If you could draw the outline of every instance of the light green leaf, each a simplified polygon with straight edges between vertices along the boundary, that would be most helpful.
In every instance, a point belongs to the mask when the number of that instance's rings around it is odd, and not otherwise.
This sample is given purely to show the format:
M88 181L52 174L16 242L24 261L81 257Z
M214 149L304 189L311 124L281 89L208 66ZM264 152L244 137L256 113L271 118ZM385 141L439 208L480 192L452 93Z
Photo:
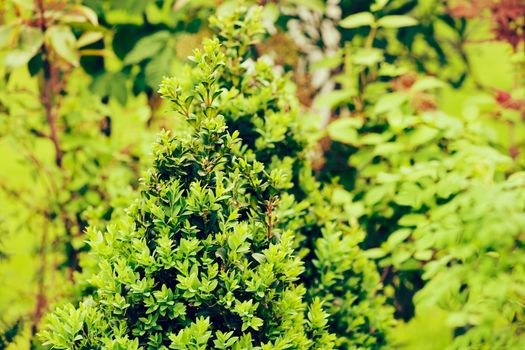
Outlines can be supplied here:
M371 11L376 12L382 10L387 4L389 0L376 0L370 7Z
M25 26L22 27L19 35L17 47L8 52L5 57L5 64L8 71L24 65L38 52L43 42L43 34L38 29Z
M377 114L383 113L399 107L407 100L407 95L400 93L389 93L391 94L386 94L381 97L376 104L374 109L374 113Z
M62 26L53 26L46 31L46 36L55 52L64 59L73 65L78 67L79 61L79 57L78 52L76 49L77 44L76 39L70 27Z
M392 341L396 349L411 350L440 350L445 349L450 345L452 337L452 330L446 324L446 320L448 313L435 306L424 308L418 307L416 314L408 323L399 322L392 332ZM432 339L431 343L427 339Z
M409 135L408 140L409 143L411 147L415 147L426 143L435 138L439 131L437 129L429 127L423 125L423 126L418 127L414 132Z
M250 327L255 330L257 331L263 324L263 320L262 319L257 317L253 317L250 322Z
M374 16L369 12L361 12L349 16L343 19L338 23L341 27L350 29L365 26L371 26L374 24L375 20Z
M18 7L29 11L33 11L35 4L36 3L32 0L12 0L12 3L16 4Z
M335 121L330 124L327 129L329 135L332 140L347 144L351 144L355 145L358 144L359 135L355 127L355 123L354 118L343 118Z
M377 22L378 27L391 28L398 28L405 27L414 26L418 24L418 21L412 17L403 15L389 15L391 16L386 16L379 19Z
M431 259L433 254L432 250L421 250L423 251L418 251L414 253L414 258L421 261L427 261Z
M339 50L336 54L329 56L323 58L313 63L311 67L312 71L315 71L319 69L331 69L336 67L340 65L342 61L342 50Z
M364 48L357 51L351 58L353 63L361 65L371 66L380 62L384 60L383 50L375 48Z
M103 33L101 32L86 32L77 40L76 47L79 48L92 44L98 41L103 38Z
M86 20L95 26L99 25L98 24L98 18L96 13L90 8L86 6L78 5L70 5L69 9L71 14L72 15L76 14L78 18L80 18Z
M394 199L397 204L404 206L409 206L414 208L419 209L422 203L421 192L421 188L417 185L413 183L408 182L404 182L398 192Z
M390 190L391 189L387 186L376 186L371 189L365 194L364 201L366 205L371 206L372 206L380 202L385 196L389 194Z
M443 88L447 86L446 85L443 81L439 79L434 77L429 76L421 79L417 80L411 88L411 91L415 92L418 91L422 91L439 88Z
M389 237L387 241L390 248L394 248L400 244L404 241L409 237L412 231L412 230L404 228L396 231L392 233Z
M450 313L447 319L447 325L452 328L459 327L466 325L468 323L469 317L468 313L464 311L458 311L456 312Z
M158 53L167 45L167 42L170 37L170 33L167 31L160 31L148 36L143 38L138 41L130 52L125 56L124 63L128 65L138 63L146 59L154 57Z
M12 25L2 25L4 26L0 26L0 49L6 48L10 43L12 39L13 29L14 29Z
M427 222L427 219L425 215L419 214L407 214L402 217L399 221L399 225L404 226L417 226L419 225Z
M150 87L154 89L158 87L161 82L163 77L168 75L171 71L171 65L173 58L173 51L170 47L166 47L158 54L146 65L145 72L145 78L146 82Z
M371 248L373 249L369 249L364 252L367 257L373 259L378 259L383 257L387 254L386 253L383 249L379 248Z
M319 0L288 0L284 2L290 4L303 6L315 11L322 13L325 11L325 7L326 7L323 1Z
M316 106L319 107L333 108L338 106L344 103L349 101L351 97L355 95L355 91L351 89L345 89L343 90L339 90L331 91L327 93L323 94L316 98L315 103Z

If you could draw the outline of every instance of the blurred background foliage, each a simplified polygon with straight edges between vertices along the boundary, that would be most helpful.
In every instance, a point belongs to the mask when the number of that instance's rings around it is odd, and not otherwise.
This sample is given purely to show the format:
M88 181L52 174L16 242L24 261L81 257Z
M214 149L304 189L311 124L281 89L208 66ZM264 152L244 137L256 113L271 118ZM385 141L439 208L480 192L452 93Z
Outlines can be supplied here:
M525 164L525 4L519 0L286 0L245 2L264 6L264 24L270 34L255 49L255 55L270 57L297 85L296 93L302 105L305 124L311 126L311 140L318 145L310 158L320 180L340 183L333 199L344 205L347 215L360 223L367 233L363 246L377 262L386 296L395 308L399 324L392 332L392 345L404 349L483 348L520 349L524 318L525 256L522 250L525 205L523 168ZM163 105L156 91L163 76L186 74L182 63L210 32L208 21L210 14L232 11L238 1L202 0L82 0L5 0L0 3L0 179L0 348L18 349L39 348L35 338L42 315L60 300L74 300L85 284L77 272L91 268L84 233L87 226L102 226L111 218L120 215L133 195L142 171L149 163L149 148L158 130L169 129L176 133L186 126Z

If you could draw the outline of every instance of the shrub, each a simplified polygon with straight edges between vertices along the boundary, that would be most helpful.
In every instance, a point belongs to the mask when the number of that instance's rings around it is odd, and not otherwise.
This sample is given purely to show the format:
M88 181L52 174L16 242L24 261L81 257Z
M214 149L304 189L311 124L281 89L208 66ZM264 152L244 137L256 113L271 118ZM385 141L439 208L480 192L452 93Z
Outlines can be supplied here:
M220 92L214 75L221 65L222 53L211 43L196 58L201 70L195 95L180 94L174 86L166 84L160 88L175 104L191 125L191 134L180 140L162 134L155 150L155 166L148 174L140 201L130 208L130 221L120 227L117 234L100 235L91 243L105 261L93 282L98 290L95 305L86 304L66 316L67 322L77 321L72 316L79 313L81 328L64 326L60 332L49 332L45 335L55 347L72 347L89 348L99 346L135 348L146 344L151 348L200 348L213 345L217 348L250 348L260 345L264 348L331 348L334 337L325 331L327 317L318 298L308 306L303 299L306 290L298 280L303 268L301 260L293 253L293 232L272 227L272 208L276 203L276 179L266 174L262 163L246 159L242 153L242 143L236 132L230 134L214 102ZM87 337L76 338L86 320ZM61 309L56 316L63 315L67 309Z
M108 346L113 348L142 346L182 348L190 346L300 348L377 348L384 344L386 328L392 323L390 310L377 292L381 284L374 266L358 247L363 233L344 219L344 210L331 202L334 186L321 186L315 179L308 163L309 141L298 121L298 107L287 78L278 76L264 58L251 60L252 45L263 33L258 17L259 10L239 10L230 17L211 21L218 29L218 40L206 41L202 51L195 51L193 67L182 82L167 78L159 90L189 122L189 134L181 139L162 134L156 146L154 166L144 181L140 200L129 208L129 220L109 227L105 234L92 232L91 244L101 263L101 271L92 278L97 293L76 307L68 305L51 315L43 339L55 348ZM81 329L88 333L79 337Z
M329 128L331 135L346 146L349 167L345 171L354 173L351 189L355 211L368 231L366 244L375 248L368 251L369 255L379 259L387 277L386 281L395 287L400 314L408 318L413 317L412 302L414 302L417 321L425 322L439 310L444 316L442 321L432 321L452 334L448 349L511 349L523 347L523 309L520 304L523 299L523 251L521 241L525 192L522 173L512 173L516 165L511 158L490 144L482 120L471 115L464 119L456 118L438 110L416 111L411 104L411 97L432 87L444 85L433 78L422 78L405 91L387 92L362 115L335 121Z

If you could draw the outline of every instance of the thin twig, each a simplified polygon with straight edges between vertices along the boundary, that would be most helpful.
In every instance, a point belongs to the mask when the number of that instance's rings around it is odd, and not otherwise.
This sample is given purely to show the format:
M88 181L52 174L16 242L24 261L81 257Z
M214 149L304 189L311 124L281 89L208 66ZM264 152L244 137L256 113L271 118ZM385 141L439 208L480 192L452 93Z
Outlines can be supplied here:
M44 41L41 50L44 74L44 87L41 93L41 101L45 108L46 118L50 128L50 132L49 137L53 144L55 151L55 163L60 169L62 166L63 152L60 145L60 141L58 132L56 112L53 103L54 97L59 95L60 86L58 74L57 70L49 59L50 53ZM47 30L47 26L45 16L45 10L43 0L35 0L39 18L39 26L43 34Z

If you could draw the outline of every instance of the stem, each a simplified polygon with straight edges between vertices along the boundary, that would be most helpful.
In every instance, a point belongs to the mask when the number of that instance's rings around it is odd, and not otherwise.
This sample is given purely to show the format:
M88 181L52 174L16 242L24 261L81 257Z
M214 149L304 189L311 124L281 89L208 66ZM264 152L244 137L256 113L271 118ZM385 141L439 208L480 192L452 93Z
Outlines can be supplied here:
M55 151L55 162L58 167L62 169L63 152L60 145L60 141L58 133L57 120L56 112L54 106L54 97L58 95L60 88L58 73L49 58L49 50L48 50L45 42L44 41L41 51L44 74L44 87L41 93L41 101L45 108L46 118L50 128L49 138L53 144ZM44 0L35 0L35 4L38 11L39 19L39 26L43 34L46 31L47 27L44 14L45 13Z
M355 106L357 111L361 112L365 109L364 93L366 86L368 83L368 77L364 70L367 68L363 68L359 75L360 84L359 85L359 93L356 102ZM373 47L373 43L377 32L377 26L373 25L367 37L365 45L365 49L370 49Z
M37 326L41 319L47 307L47 297L45 291L45 274L47 270L47 256L46 252L48 241L48 229L47 224L44 224L40 245L39 253L40 255L40 270L38 274L36 302L35 307L33 319L33 323L31 329L32 338L36 335L38 327Z
M374 24L371 28L371 29L368 36L367 37L366 41L365 48L369 49L372 48L373 44L377 31L377 26L375 25Z
M275 199L272 197L268 200L267 209L267 221L268 219L267 226L268 230L267 231L267 238L270 239L273 237L273 231L272 233L274 223L273 222L273 211L275 203Z
M55 97L59 95L60 89L60 85L58 73L50 60L50 56L49 51L44 40L40 52L42 56L44 77L44 84L43 88L40 92L40 98L45 110L46 118L50 128L50 133L46 136L52 141L55 151L55 162L58 167L62 169L62 161L63 155L58 134L57 117L54 103ZM49 235L48 228L48 222L44 220L43 228L38 255L40 260L40 268L37 278L37 290L35 306L31 328L32 337L35 337L38 330L38 325L47 307L48 302L46 292L46 273L48 270L47 256ZM47 26L45 16L45 11L44 0L35 0L35 7L37 12L38 20L37 24L43 34L47 31ZM36 165L40 165L40 162L30 154ZM30 348L36 348L33 343ZM52 175L50 179L52 184Z

